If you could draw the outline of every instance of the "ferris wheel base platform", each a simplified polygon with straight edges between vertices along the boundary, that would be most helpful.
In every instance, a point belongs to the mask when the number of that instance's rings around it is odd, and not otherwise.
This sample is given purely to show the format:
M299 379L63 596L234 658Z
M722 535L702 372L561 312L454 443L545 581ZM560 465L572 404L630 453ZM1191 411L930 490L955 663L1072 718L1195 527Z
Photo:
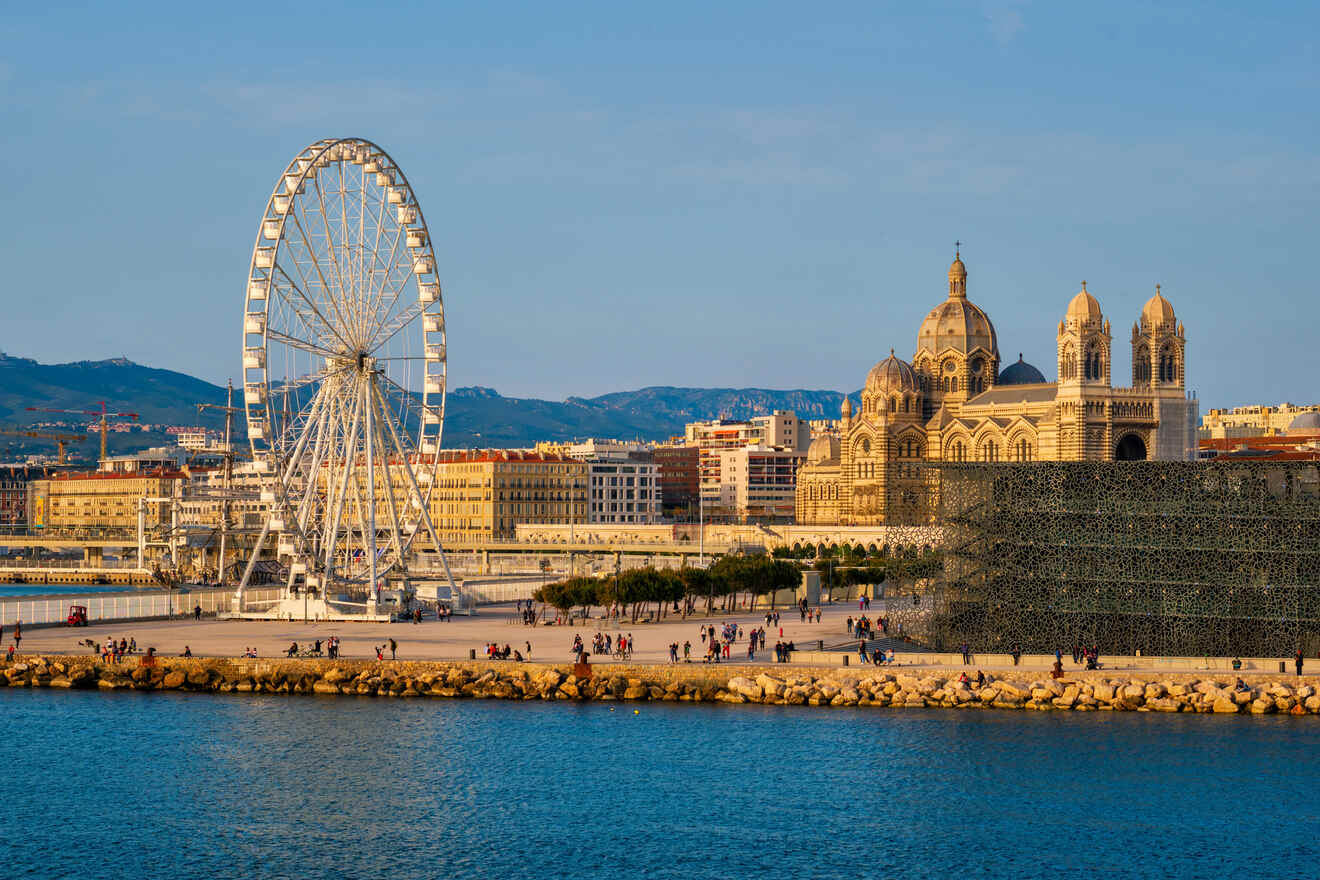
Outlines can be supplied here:
M389 623L394 617L389 611L371 613L363 606L346 605L317 598L289 597L278 601L268 609L237 611L218 614L218 619L288 621Z

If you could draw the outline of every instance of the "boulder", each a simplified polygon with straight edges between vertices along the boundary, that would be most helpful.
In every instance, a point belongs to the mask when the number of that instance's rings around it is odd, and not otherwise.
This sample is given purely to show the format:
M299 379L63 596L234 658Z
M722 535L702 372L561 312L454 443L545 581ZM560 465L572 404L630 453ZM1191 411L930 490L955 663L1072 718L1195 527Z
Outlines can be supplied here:
M762 672L755 680L756 684L762 689L763 694L767 696L778 697L784 694L786 687L785 683L778 680Z
M1273 700L1263 698L1259 698L1252 701L1249 706L1249 711L1253 714L1271 714L1275 712L1277 708Z
M650 695L649 689L639 685L627 687L621 696L626 700L647 700Z
M166 689L177 689L183 687L187 680L188 676L183 670L171 670L165 676L162 682L161 686Z
M1115 688L1111 685L1107 683L1095 683L1092 695L1098 702L1112 702L1115 695Z
M351 678L351 674L342 668L336 666L327 671L321 680L331 684L337 684Z
M338 695L341 691L337 684L326 679L319 679L312 684L312 692L316 694L331 695Z
M752 680L742 676L735 676L727 682L726 687L730 692L737 693L745 697L750 700L760 700L764 692L762 687Z

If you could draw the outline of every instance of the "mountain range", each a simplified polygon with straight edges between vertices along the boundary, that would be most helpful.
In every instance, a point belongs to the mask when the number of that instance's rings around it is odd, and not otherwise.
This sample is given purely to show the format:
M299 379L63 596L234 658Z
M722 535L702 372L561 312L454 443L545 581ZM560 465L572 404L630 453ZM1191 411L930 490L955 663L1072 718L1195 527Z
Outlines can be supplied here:
M707 388L652 387L611 393L592 398L570 397L563 401L504 397L493 389L480 386L452 389L447 400L444 447L527 447L540 440L566 440L591 437L650 440L664 440L682 434L685 422L718 418L739 419L791 409L804 419L837 418L844 394L838 391ZM122 358L51 365L0 354L0 422L10 426L56 421L89 425L95 418L27 411L27 407L95 410L103 400L110 411L138 412L142 424L223 427L223 414L213 409L198 414L196 403L225 404L226 389L180 372L148 367ZM111 434L111 450L122 451L173 442L173 438L159 431ZM3 436L10 453L49 450L38 441ZM81 448L84 461L96 457L95 438ZM243 418L239 416L236 429L241 437Z

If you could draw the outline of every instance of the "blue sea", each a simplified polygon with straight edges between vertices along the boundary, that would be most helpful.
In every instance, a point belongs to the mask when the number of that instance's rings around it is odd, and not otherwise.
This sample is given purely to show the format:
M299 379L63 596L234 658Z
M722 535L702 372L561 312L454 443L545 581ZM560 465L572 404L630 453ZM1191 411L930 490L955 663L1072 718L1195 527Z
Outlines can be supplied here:
M5 584L0 586L0 598L43 596L78 595L98 593L138 593L145 589L156 589L154 588L137 588L120 584L25 584L19 585Z
M227 696L0 690L0 718L7 757L0 859L6 877L255 878L683 878L1087 878L1314 877L1320 853L1320 719L778 707Z

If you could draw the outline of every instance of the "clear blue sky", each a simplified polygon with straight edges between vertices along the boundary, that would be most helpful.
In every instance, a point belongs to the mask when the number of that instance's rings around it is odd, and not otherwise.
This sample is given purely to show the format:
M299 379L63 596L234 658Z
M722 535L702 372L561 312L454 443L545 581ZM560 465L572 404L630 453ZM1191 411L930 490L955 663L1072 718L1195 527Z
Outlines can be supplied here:
M238 375L243 284L259 214L277 175L294 152L317 138L350 133L385 146L408 173L433 229L449 313L451 384L489 384L507 395L564 398L656 384L853 389L891 347L910 358L921 317L944 296L953 240L962 239L971 295L995 320L1005 364L1022 352L1053 378L1055 325L1084 278L1115 326L1115 377L1128 376L1130 325L1158 281L1187 325L1189 384L1207 405L1317 400L1315 253L1320 186L1316 4L937 3L355 4L8 4L0 24L0 137L7 173L0 179L3 327L0 349L49 362L121 356L219 381Z

